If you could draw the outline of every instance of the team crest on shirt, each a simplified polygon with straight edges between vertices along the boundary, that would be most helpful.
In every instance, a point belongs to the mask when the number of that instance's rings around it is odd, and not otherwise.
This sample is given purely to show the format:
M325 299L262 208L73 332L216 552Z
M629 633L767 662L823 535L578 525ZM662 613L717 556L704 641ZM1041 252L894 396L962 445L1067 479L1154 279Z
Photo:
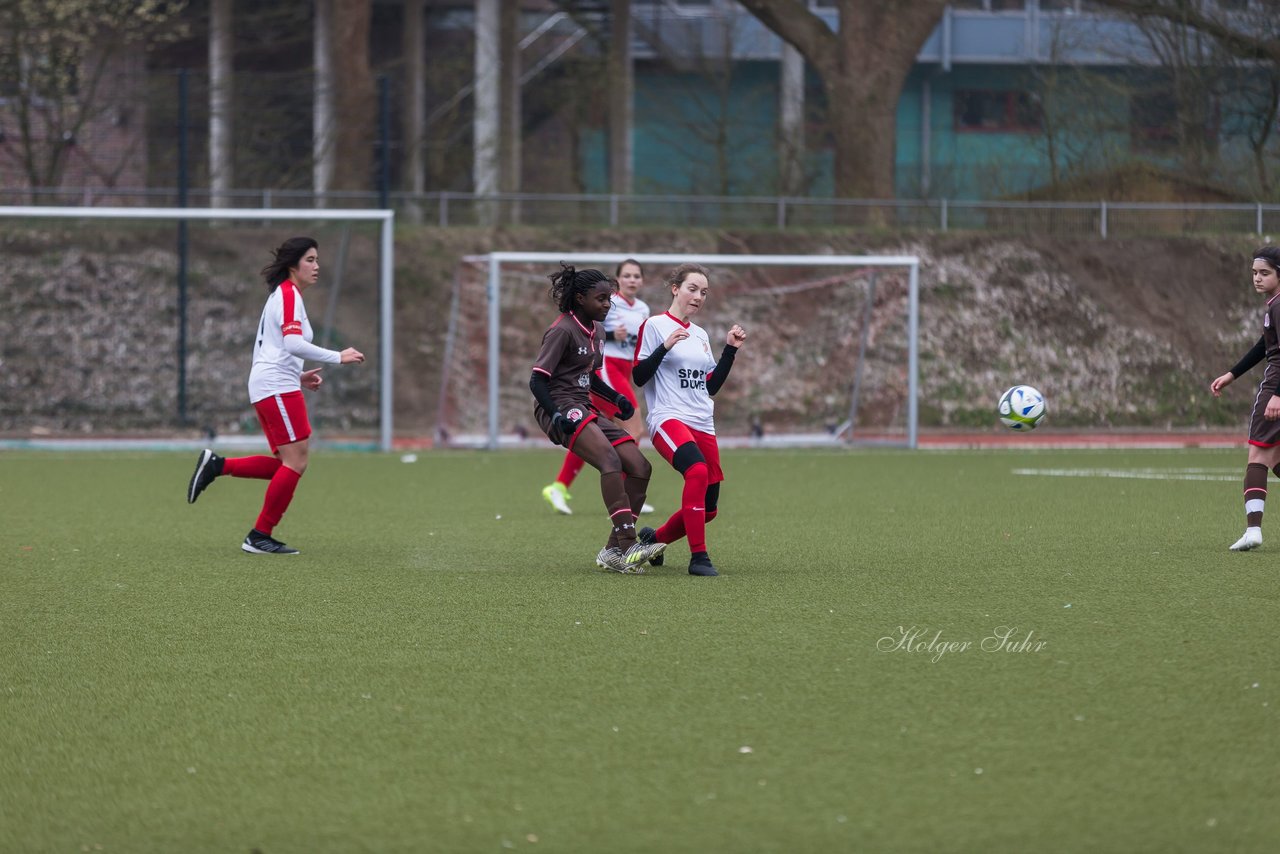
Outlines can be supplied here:
M585 414L581 408L576 407L572 407L565 413L567 418L571 421L577 422L582 420Z
M581 374L578 379L577 385L582 388L589 388L590 384L590 378L589 374Z

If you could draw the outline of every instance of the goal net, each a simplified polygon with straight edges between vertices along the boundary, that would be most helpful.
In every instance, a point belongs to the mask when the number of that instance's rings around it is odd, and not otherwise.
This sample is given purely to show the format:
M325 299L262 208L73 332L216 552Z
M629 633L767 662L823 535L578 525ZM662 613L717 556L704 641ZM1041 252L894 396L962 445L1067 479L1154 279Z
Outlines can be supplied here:
M563 262L580 268L597 267L611 276L620 262L631 257L644 267L644 285L639 294L655 315L668 309L672 297L663 276L679 263L696 262L710 269L711 297L694 321L708 330L717 358L730 324L742 324L749 336L728 383L716 398L717 433L725 444L799 445L860 443L916 447L918 419L917 390L918 258L911 256L698 255L596 253L499 252L462 259L455 273L438 406L437 440L448 445L494 447L546 443L534 420L528 378L544 332L559 311L548 296L549 277Z
M324 365L324 387L308 398L309 415L318 441L391 449L393 212L377 210L283 210L208 208L68 208L0 206L0 237L4 239L5 261L0 270L0 437L10 445L91 436L94 446L146 442L264 443L246 389L255 335L267 291L258 271L272 260L272 250L291 236L308 235L319 242L321 277L304 297L316 344L332 349L356 347L367 357L363 366Z

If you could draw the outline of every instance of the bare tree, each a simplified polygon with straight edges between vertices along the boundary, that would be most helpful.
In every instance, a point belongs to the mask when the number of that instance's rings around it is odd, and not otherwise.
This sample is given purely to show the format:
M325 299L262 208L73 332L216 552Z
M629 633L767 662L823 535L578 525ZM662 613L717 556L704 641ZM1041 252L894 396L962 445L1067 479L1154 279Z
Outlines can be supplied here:
M376 98L369 58L371 12L372 0L333 0L332 62L335 103L338 119L334 136L336 159L333 181L335 189L366 190L372 185L373 130L376 126Z
M210 4L209 45L209 161L211 204L216 207L230 206L228 192L232 187L234 177L233 166L233 46L232 26L233 0L213 0Z
M741 4L777 35L800 51L822 80L827 100L830 129L835 143L835 192L838 197L891 198L894 194L894 171L896 151L896 111L903 86L925 41L941 20L947 0L836 0L840 22L835 32L801 0L741 0Z
M1140 27L1170 73L1178 105L1177 127L1184 166L1199 170L1208 153L1217 154L1215 142L1230 127L1242 136L1249 149L1253 176L1263 197L1271 194L1270 164L1280 86L1280 19L1262 4L1244 8L1199 0L1097 0L1100 4L1129 17ZM1212 114L1222 104L1224 117Z
M1095 0L1099 5L1142 19L1161 19L1180 26L1198 31L1218 41L1227 52L1238 58L1280 64L1280 25L1273 9L1265 13L1242 14L1222 4L1206 3L1201 0Z
M185 3L159 0L5 0L0 6L0 115L9 114L5 124L18 132L4 135L0 149L18 164L30 188L59 186L73 150L87 172L110 186L134 156L141 134L132 134L132 142L100 147L80 145L87 129L97 124L122 125L130 109L128 86L121 80L120 65L136 59L139 46L178 39L184 30L175 23Z
M607 70L609 93L609 114L608 152L610 193L629 194L633 188L633 155L634 77L631 41L631 0L611 0L611 36L607 59Z

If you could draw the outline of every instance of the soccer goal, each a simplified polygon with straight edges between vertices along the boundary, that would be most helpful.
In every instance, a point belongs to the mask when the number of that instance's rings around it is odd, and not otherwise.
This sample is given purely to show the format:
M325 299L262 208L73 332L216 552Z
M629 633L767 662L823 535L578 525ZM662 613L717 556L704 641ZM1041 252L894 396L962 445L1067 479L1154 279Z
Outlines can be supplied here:
M287 238L305 233L320 244L321 278L304 299L317 344L336 350L353 345L367 356L364 366L324 366L325 386L308 400L313 426L320 441L389 450L392 444L393 265L393 211L386 210L76 207L0 207L0 236L4 240L5 260L0 269L0 330L6 339L0 381L0 433L19 444L93 435L96 447L104 436L127 437L120 445L154 444L164 439L201 441L200 435L229 443L262 441L246 389L255 332L267 291L257 272L271 260L271 251Z
M914 448L917 444L919 259L911 255L797 255L540 252L497 252L461 259L455 277L438 410L437 439L448 444L497 448L542 440L533 418L528 379L542 334L558 312L548 297L549 276L562 262L579 267L597 267L612 275L619 262L631 257L644 266L645 284L639 295L656 315L668 309L671 297L662 277L681 262L700 263L711 271L711 297L695 322L708 330L717 356L729 325L741 322L750 335L727 386L717 396L717 431L723 442L779 446L873 444ZM459 309L487 303L487 313ZM486 392L479 394L479 378L485 377Z

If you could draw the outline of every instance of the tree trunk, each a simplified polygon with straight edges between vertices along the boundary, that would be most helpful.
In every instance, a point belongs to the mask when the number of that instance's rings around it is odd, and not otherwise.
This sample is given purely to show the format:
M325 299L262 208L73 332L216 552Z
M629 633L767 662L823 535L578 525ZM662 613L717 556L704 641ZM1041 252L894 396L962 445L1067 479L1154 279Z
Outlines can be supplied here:
M608 137L610 192L618 194L628 194L632 191L633 179L632 148L634 87L631 48L631 0L611 0L612 25L607 70L609 97L609 132Z
M317 206L325 206L325 194L332 190L336 159L334 140L334 118L336 114L332 59L333 5L334 0L315 0L315 9L313 43L314 78L313 93L313 189Z
M839 0L839 32L833 33L823 20L809 10L807 0L741 0L741 4L785 41L796 47L823 80L834 148L836 197L890 198L894 195L896 111L902 88L924 42L940 21L946 5L945 0Z
M334 188L344 190L369 190L373 187L372 156L375 139L377 98L369 62L369 42L371 11L371 0L333 0L333 42L332 65L334 73L335 104L340 121L336 124L334 136L336 159L334 174Z
M784 45L781 62L779 96L779 179L778 190L781 195L798 196L806 192L804 169L805 137L804 115L805 111L805 64L803 55L790 44Z
M474 113L473 130L473 185L476 195L491 195L499 191L500 66L500 15L499 0L476 0L475 15ZM494 225L495 213L490 204L477 204L477 216L481 225Z
M233 0L212 0L210 10L209 55L209 160L211 207L225 207L230 204L229 191L233 184L233 69L232 24Z
M425 191L425 166L423 152L425 133L425 53L423 20L424 0L405 0L403 8L403 45L407 84L404 96L403 162L404 184L411 193L420 194ZM421 221L422 212L420 206L412 203L408 208L409 217L416 222Z
M502 4L500 26L500 97L499 186L502 193L518 193L521 189L522 147L522 117L521 100L520 9L518 3L510 2ZM512 202L505 205L506 211L505 220L514 224L520 221L519 203Z

